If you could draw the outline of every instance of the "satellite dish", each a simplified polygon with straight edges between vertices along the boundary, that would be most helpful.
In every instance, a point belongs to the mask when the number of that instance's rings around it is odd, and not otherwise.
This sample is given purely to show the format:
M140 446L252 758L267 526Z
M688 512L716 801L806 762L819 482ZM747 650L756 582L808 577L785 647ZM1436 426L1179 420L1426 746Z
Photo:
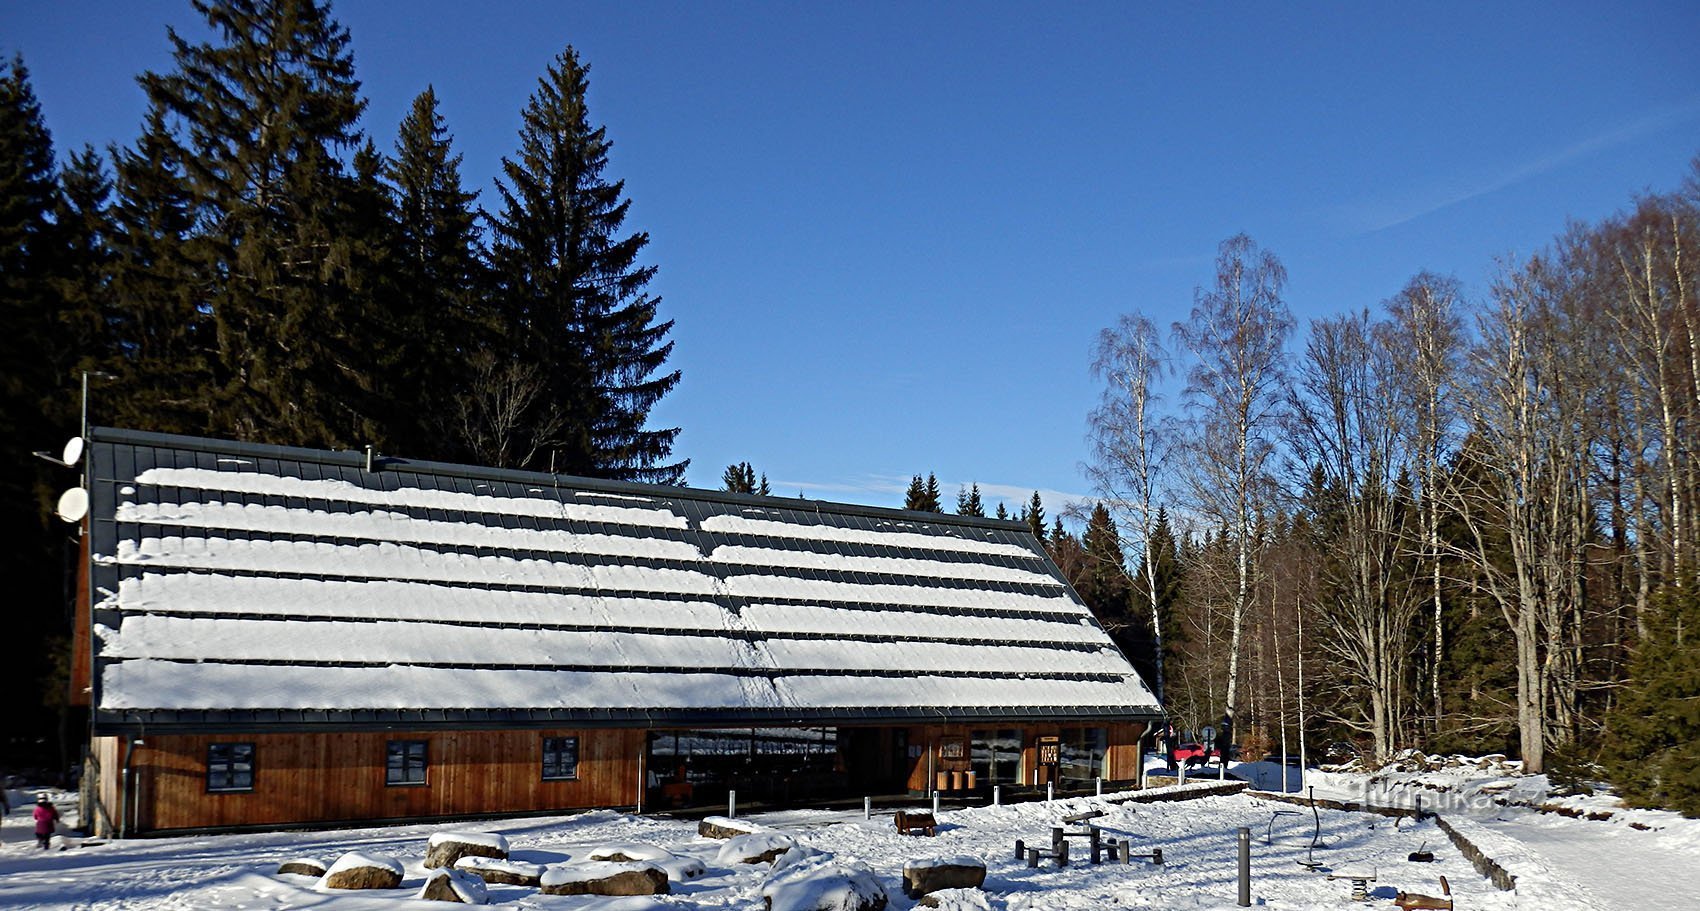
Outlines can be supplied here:
M87 491L79 487L70 489L64 492L59 499L56 509L57 515L64 521L68 523L76 523L81 521L87 514L89 506L89 499Z
M85 441L80 436L72 438L65 444L61 459L67 466L73 466L77 464L85 448Z

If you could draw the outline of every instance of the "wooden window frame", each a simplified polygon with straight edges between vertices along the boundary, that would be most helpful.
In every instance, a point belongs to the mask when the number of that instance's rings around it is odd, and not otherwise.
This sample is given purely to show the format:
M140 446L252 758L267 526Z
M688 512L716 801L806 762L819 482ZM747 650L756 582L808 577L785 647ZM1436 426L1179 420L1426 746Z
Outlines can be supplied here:
M540 775L542 781L573 781L579 778L578 772L581 759L582 739L576 734L556 736L541 736L540 741ZM550 741L571 741L572 756L573 760L570 774L562 775L549 775Z
M208 743L206 773L204 777L205 793L211 794L234 793L248 793L254 791L257 772L255 759L257 752L256 744L251 741L216 741ZM214 751L226 747L232 754L222 761L227 779L234 782L238 773L234 767L235 760L234 751L238 747L247 747L248 753L247 785L243 786L213 787Z
M386 787L425 787L429 785L430 751L428 739L396 739L387 741L384 766ZM419 763L420 780L392 780L391 773L390 759L399 746L401 750L402 760L401 774L407 775L410 770L408 747L415 744L421 747L421 755Z

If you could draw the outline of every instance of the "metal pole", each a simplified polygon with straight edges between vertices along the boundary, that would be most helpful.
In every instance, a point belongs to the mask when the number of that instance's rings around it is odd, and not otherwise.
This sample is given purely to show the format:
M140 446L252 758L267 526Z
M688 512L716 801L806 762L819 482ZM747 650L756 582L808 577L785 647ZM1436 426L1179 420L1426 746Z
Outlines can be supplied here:
M736 789L729 790L727 814L728 818L735 818L737 801L736 796Z
M1103 780L1100 776L1095 779L1095 796L1101 797L1103 793Z
M932 797L932 810L935 820L940 811L940 791L934 790Z
M1001 785L994 785L993 792L993 807L1001 807Z
M871 820L871 796L864 796L864 820Z
M1251 831L1249 827L1239 827L1238 832L1238 906L1247 907L1251 905L1250 890L1250 851Z
M1054 798L1054 783L1048 781L1046 787L1046 801L1051 802Z

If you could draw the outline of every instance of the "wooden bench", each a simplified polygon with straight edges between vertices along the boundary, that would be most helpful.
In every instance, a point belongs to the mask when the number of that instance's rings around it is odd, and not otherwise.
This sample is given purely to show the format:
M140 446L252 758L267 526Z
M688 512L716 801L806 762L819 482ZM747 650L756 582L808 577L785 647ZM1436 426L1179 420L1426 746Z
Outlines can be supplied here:
M897 831L901 834L909 835L918 833L931 837L936 834L936 820L930 812L915 812L898 810L894 816L894 824Z

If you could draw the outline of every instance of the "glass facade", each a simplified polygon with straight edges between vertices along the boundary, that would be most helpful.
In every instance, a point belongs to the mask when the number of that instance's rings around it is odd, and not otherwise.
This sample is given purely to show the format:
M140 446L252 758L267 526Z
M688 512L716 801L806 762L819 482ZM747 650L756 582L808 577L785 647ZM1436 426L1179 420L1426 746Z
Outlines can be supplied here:
M1021 755L1023 746L1022 731L1018 729L973 730L971 740L971 763L980 786L1020 783L1021 778Z
M1107 754L1107 732L1104 727L1089 728L1069 728L1061 731L1061 756L1059 772L1060 779L1066 782L1087 783L1098 777L1106 777L1105 758Z
M832 792L844 788L844 776L836 728L760 728L752 729L701 729L653 732L649 739L650 788L664 792L667 802L683 805L721 799L728 790L738 790L740 800L775 798Z

